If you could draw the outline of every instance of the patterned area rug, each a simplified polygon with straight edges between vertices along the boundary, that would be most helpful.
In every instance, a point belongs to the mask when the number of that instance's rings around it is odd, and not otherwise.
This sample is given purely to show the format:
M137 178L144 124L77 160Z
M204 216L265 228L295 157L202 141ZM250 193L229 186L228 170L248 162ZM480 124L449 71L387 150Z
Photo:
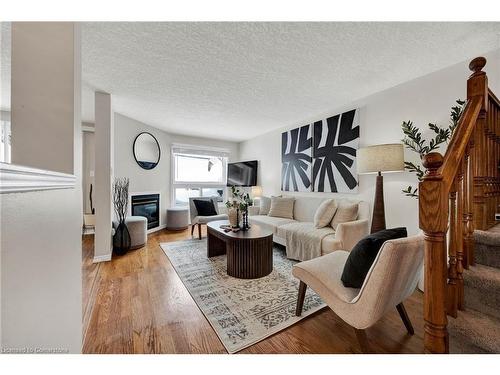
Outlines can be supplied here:
M207 259L206 250L206 240L189 240L180 242L162 243L161 247L170 260L185 286L214 329L223 344L229 353L234 353L254 344L273 334L290 326L327 305L308 287L302 317L295 317L299 281L292 276L292 267L296 262L286 258L283 250L275 247L273 256L274 268L271 274L263 278L248 280L234 278L226 274L226 255Z

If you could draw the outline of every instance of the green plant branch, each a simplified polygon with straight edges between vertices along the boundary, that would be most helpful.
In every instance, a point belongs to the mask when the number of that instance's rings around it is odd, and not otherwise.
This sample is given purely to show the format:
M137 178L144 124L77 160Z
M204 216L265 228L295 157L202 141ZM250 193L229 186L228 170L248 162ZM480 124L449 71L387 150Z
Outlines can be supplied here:
M420 159L427 154L440 148L440 145L447 144L452 137L455 130L459 122L465 106L465 101L458 99L455 106L451 107L449 127L441 127L434 123L429 123L428 127L435 135L428 141L424 139L421 130L410 121L404 121L401 126L404 136L402 141L406 148L418 154ZM425 174L424 170L421 166L414 163L405 161L405 169L416 175L418 181L422 180ZM407 196L413 197L418 199L418 188L410 186L401 191Z

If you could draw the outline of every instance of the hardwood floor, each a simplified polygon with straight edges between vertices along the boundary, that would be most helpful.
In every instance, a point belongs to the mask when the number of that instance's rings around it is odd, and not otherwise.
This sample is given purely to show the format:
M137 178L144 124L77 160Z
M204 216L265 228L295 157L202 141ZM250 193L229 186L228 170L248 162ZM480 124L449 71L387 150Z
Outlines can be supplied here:
M147 246L130 252L122 257L116 257L110 262L93 264L93 236L83 236L83 301L84 353L227 353L216 334L185 288L168 259L160 248L158 243L183 240L191 237L190 231L170 232L165 230L149 235ZM240 352L245 353L357 353L361 351L354 329L337 317L328 307L300 322ZM404 303L415 330L415 336L409 336L395 308L374 326L366 330L371 351L379 353L423 353L423 317L422 294L417 291Z

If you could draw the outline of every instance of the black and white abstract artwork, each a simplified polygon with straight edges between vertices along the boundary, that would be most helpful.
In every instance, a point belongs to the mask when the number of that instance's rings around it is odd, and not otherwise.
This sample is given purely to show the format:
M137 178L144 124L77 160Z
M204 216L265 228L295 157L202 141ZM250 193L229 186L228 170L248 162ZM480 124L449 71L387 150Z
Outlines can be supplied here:
M301 127L282 133L282 147L281 154L282 158L281 181L281 191L312 191L312 125L306 125Z
M313 172L312 170L313 191L318 192L353 193L357 193L358 185L356 166L356 154L359 147L359 127L358 110L355 109L314 123L313 126Z

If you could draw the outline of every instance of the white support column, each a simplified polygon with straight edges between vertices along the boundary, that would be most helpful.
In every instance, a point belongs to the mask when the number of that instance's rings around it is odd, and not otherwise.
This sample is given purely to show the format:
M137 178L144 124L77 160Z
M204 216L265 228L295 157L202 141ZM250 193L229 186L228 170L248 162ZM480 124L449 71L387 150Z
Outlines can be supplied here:
M112 107L111 95L107 93L95 92L95 208L96 214L95 233L94 256L94 262L106 261L111 259L112 251L112 235L111 237L113 215L112 198L113 166L114 117Z

